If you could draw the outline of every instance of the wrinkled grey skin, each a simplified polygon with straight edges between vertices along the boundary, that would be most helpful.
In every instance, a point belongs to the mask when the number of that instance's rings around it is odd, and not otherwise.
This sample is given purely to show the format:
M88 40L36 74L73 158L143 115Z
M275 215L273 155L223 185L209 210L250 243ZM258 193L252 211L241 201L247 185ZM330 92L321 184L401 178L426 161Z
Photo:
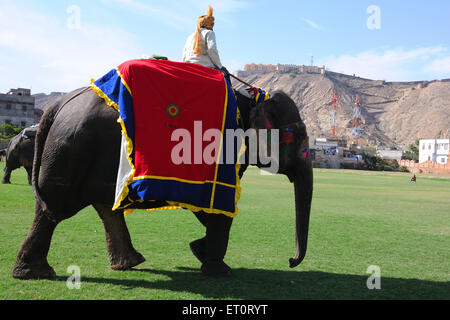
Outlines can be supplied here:
M31 185L32 168L35 142L34 137L28 138L23 138L22 132L12 138L4 152L6 158L6 162L4 170L4 174L1 182L4 184L10 184L11 172L16 169L23 167L26 169L28 176L28 183Z
M36 199L35 218L27 236L18 254L12 277L22 279L51 278L56 274L47 261L52 235L58 223L71 217L87 206L92 205L96 210L104 225L111 269L124 270L129 269L145 261L144 257L134 249L122 212L111 210L114 201L115 187L118 167L121 136L120 127L117 122L118 113L90 90L80 89L66 95L60 102L47 109L42 118L36 138L35 156L33 167L33 187ZM305 256L312 191L312 167L309 159L301 159L296 156L298 149L307 147L308 138L299 134L293 143L292 159L280 163L280 173L287 175L294 184L295 191L297 231L296 237L297 251L295 257L290 260L292 267L298 265ZM226 253L232 219L224 215L199 212L194 214L205 227L206 236L190 243L193 254L201 261L201 272L207 276L220 277L231 275L231 269L223 260ZM260 121L265 117L276 127L300 120L298 109L289 97L282 93L275 93L271 99L264 103L264 116L256 109L253 101L237 93L243 128L264 128L264 123ZM158 202L155 207L165 206L165 202ZM240 175L244 173L246 167L242 165Z

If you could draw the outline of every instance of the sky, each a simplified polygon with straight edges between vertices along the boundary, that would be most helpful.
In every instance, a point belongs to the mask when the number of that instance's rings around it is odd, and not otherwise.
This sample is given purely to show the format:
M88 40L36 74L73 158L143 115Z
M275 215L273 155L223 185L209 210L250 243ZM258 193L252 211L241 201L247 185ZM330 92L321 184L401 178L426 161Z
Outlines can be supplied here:
M204 14L209 4L214 8L216 38L222 64L232 72L242 69L246 63L324 65L329 70L377 80L396 81L414 81L450 78L450 1L446 0L338 0L255 1L249 0L75 0L0 0L0 92L5 93L11 88L23 87L32 89L32 93L68 92L87 85L92 78L97 79L124 61L154 54L164 55L175 61L180 61L186 38L195 31L198 16Z

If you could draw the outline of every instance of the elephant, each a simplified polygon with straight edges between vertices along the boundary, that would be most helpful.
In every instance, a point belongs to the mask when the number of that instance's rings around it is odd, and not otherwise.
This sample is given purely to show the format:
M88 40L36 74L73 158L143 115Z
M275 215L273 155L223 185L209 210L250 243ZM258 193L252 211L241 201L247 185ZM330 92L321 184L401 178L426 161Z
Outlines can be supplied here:
M94 92L88 88L81 88L68 94L45 111L37 131L32 181L34 194L36 199L35 214L31 227L18 253L12 273L13 278L24 279L52 278L56 276L54 269L48 264L47 258L53 233L58 223L71 217L84 208L92 205L103 222L110 265L113 270L129 270L146 260L133 246L122 210L112 210L120 152L121 130L117 122L118 112L109 106ZM273 128L293 130L293 140L281 143L290 143L290 157L280 157L278 173L286 175L294 186L296 218L296 252L294 257L290 259L290 267L294 268L302 262L306 253L310 213L313 189L313 173L306 130L296 105L288 95L280 91L274 92L270 98L257 106L255 101L236 90L237 103L240 114L240 126L244 129L253 128L257 130L266 128L268 121ZM224 261L233 219L223 214L210 214L200 211L192 213L205 228L205 237L192 241L189 245L192 252L201 264L200 272L205 276L216 277L229 277L233 271ZM248 165L242 165L238 175L242 177ZM167 203L155 201L154 208L163 207Z
M6 162L4 170L4 175L2 179L2 184L11 184L10 179L12 171L19 168L23 166L26 169L28 177L28 182L31 186L32 182L31 178L32 176L32 170L34 153L35 141L35 135L36 131L35 127L30 127L25 129L17 135L12 138L4 152L6 158Z

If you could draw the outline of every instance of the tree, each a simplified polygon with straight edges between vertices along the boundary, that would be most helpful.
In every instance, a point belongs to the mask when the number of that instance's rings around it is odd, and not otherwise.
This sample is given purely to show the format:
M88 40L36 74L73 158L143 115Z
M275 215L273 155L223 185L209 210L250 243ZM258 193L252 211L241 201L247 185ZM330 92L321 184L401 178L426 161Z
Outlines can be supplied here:
M375 171L383 170L384 164L383 159L380 158L382 157L371 155L370 153L364 152L363 151L363 155L364 165L365 169L370 170L377 170Z
M16 135L20 133L23 129L22 127L15 125L7 123L3 123L0 127L0 141L8 141Z
M378 156L374 156L369 153L365 152L363 152L363 158L364 162L363 164L363 168L367 170L380 171L394 171L399 170L399 166L396 160L385 160Z
M414 143L409 145L409 150L404 152L402 156L402 159L405 160L412 160L417 162L419 159L419 145L420 139L416 139Z

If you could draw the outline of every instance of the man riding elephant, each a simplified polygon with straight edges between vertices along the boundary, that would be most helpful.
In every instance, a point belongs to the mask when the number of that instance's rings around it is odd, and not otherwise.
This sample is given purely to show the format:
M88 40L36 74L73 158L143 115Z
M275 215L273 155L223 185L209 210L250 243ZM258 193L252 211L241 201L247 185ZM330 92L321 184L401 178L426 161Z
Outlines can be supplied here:
M183 62L196 63L207 67L220 69L222 66L219 56L217 47L215 34L213 30L215 20L213 14L213 9L209 5L206 15L199 16L196 31L187 38L185 46L183 50L183 56L182 58Z

